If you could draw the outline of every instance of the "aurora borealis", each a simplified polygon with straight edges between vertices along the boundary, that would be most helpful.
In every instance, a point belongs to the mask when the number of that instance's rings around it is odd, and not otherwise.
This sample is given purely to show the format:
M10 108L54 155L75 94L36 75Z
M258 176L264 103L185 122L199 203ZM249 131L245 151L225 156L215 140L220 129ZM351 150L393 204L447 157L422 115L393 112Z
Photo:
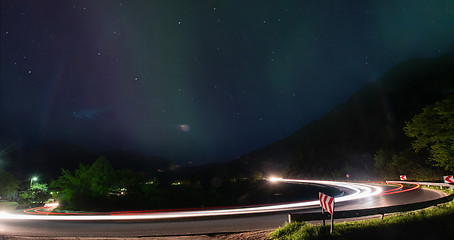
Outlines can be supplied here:
M76 1L25 1L1 0L1 30L0 137L24 145L60 140L79 145L91 151L102 151L112 149L131 149L149 155L158 155L179 163L190 161L195 163L227 161L284 137L341 103L368 83L375 80L399 62L416 57L434 57L452 50L454 45L454 1L415 1L302 1L176 1L102 1L98 0Z

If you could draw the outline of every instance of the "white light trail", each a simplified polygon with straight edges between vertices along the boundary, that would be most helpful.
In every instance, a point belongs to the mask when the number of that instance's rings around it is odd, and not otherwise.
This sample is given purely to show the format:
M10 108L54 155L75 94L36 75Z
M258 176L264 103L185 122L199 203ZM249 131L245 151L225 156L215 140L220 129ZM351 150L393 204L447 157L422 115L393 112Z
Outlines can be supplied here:
M280 181L284 179L283 178L273 177L269 178L269 181L274 182Z
M16 214L3 212L0 212L0 219L12 219L35 220L56 220L79 221L109 221L142 220L174 219L219 216L263 213L285 211L314 206L319 205L319 200L310 201L256 206L248 206L237 208L211 209L203 210L174 211L164 212L154 212L118 215L34 215ZM293 179L273 179L273 181L279 181L291 183L304 183L326 185L339 188L345 188L351 190L353 193L343 196L335 198L336 203L365 198L380 194L383 191L381 187L367 184L357 183L352 183L329 181L295 180Z

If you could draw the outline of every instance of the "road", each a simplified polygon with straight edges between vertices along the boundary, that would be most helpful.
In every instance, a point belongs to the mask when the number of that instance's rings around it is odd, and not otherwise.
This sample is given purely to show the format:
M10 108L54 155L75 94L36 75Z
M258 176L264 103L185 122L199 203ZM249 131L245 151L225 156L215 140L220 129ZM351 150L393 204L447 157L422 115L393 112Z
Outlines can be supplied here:
M301 212L307 212L320 211L320 207L315 205L310 205L296 208L287 208L281 211L266 213L245 214L229 216L214 216L207 218L172 219L146 220L140 220L145 222L130 221L126 222L112 221L81 221L69 220L65 221L61 220L43 220L16 218L4 218L0 217L0 237L80 237L137 237L170 236L197 235L219 233L228 233L254 231L268 229L275 229L284 224L288 219L288 213L296 211ZM384 206L389 206L431 200L445 196L443 193L429 189L413 188L400 188L395 185L380 185L382 191L378 194L357 199L336 203L336 210L343 210L360 209Z

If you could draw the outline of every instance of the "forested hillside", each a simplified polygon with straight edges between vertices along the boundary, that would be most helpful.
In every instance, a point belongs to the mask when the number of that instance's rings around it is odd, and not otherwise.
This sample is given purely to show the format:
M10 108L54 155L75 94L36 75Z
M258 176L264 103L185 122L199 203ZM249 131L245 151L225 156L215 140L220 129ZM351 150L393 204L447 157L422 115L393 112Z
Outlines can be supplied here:
M264 148L245 155L221 167L229 171L231 175L239 176L252 174L265 175L275 173L284 174L288 176L339 178L349 173L352 178L364 179L376 177L388 177L401 171L415 172L422 176L428 177L439 174L440 170L436 168L431 168L432 164L427 162L427 156L425 152L414 153L410 147L410 140L404 133L403 128L406 122L421 111L426 106L442 99L454 92L454 51L436 58L412 59L397 65L376 81L369 84L344 103L339 105L327 114L296 131L286 138L270 144ZM383 169L375 161L381 158L388 158L391 164L398 165L390 169Z

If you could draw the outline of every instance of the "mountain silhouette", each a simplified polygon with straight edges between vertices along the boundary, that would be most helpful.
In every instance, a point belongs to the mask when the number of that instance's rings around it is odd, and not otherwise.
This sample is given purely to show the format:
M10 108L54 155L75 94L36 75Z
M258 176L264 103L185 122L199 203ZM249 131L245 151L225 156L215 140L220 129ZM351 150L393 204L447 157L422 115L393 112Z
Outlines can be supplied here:
M217 168L225 168L229 176L261 175L265 177L274 174L283 174L289 176L299 176L311 178L330 177L345 170L352 170L366 179L370 173L374 163L373 155L381 148L391 148L397 151L407 146L410 140L404 133L403 129L405 122L410 120L413 116L421 112L422 108L444 98L450 94L454 94L454 51L434 58L421 58L405 61L392 68L379 79L367 85L349 99L318 119L304 126L285 138L270 144L265 147L244 155Z

